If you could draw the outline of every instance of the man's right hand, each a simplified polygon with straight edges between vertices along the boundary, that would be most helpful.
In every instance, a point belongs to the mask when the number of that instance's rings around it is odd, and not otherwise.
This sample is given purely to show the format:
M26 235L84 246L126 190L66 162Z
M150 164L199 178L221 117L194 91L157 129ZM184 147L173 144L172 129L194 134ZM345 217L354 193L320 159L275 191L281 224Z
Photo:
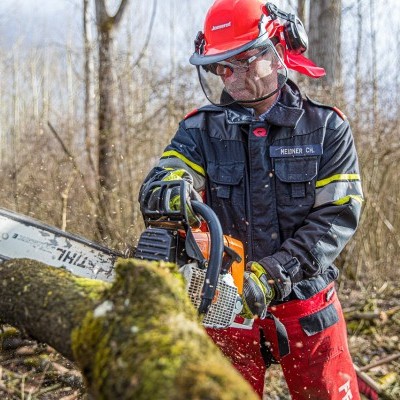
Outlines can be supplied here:
M193 178L185 169L165 169L165 173L161 180L163 182L176 181L183 180L187 182L186 205L186 211L189 224L196 227L200 225L200 221L195 214L190 204L190 200L202 201L201 196L197 193L193 187ZM174 211L179 211L181 208L181 199L179 187L175 187L170 193L169 208ZM148 204L145 205L154 211L157 206L159 193L158 194L159 187L152 188L152 192L148 199Z

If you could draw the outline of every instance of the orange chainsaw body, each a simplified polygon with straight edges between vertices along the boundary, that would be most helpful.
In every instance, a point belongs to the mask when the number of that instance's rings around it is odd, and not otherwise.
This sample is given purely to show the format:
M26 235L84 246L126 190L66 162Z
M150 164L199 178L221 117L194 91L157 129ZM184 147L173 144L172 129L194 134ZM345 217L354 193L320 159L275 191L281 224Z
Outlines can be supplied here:
M224 235L224 245L228 247L235 252L240 256L241 262L233 261L229 271L233 278L234 282L239 294L241 295L243 291L243 287L245 264L244 250L242 242L227 235ZM209 232L204 232L200 230L194 230L193 233L196 242L203 255L207 259L209 259L210 240L210 236Z

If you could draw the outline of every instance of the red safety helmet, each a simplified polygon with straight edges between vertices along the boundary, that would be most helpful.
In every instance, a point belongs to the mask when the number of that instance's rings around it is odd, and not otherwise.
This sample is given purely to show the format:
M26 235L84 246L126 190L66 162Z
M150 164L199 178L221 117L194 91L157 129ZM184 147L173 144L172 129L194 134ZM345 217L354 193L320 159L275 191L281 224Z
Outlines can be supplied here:
M204 31L199 33L195 41L195 51L190 59L190 63L197 66L210 64L230 58L249 49L260 47L274 37L285 47L284 63L289 68L315 78L325 75L326 71L301 54L307 49L308 39L302 23L295 15L283 12L271 3L265 3L261 0L216 0L209 10L205 18ZM285 20L282 24L278 19Z

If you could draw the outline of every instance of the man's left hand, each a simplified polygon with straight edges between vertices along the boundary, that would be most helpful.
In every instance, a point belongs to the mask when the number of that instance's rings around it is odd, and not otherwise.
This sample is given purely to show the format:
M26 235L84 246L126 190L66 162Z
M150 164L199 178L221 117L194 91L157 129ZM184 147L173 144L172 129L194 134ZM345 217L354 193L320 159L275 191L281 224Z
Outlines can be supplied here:
M252 318L257 315L261 319L265 319L267 312L267 308L269 304L275 297L275 290L273 285L273 281L262 266L262 265L257 262L251 262L247 264L249 270L244 273L244 283L242 299L243 301L243 309L240 315L245 318Z

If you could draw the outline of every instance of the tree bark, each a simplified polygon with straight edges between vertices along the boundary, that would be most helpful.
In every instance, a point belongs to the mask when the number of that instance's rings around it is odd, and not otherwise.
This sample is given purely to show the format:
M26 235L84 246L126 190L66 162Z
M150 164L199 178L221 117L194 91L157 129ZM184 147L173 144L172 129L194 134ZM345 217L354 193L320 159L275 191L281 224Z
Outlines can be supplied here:
M299 18L303 23L306 29L307 31L308 29L308 18L307 11L306 13L307 8L306 4L307 0L298 0L297 9L297 14Z
M307 7L309 1L305 0L298 0L297 3L297 15L302 22L307 32L308 32L309 12L309 7ZM308 80L305 75L296 72L295 76L295 80L298 84L300 88L305 91L308 91L309 82L309 78Z
M82 371L86 381L88 393L97 399L136 399L140 400L157 399L253 399L257 398L250 387L229 364L209 338L197 321L197 314L186 295L183 280L172 264L142 262L131 260L120 261L116 268L116 277L113 284L76 277L68 272L28 260L11 260L0 265L0 319L19 328L35 339L45 342L76 363Z
M115 126L116 120L116 107L115 103L116 99L115 83L112 64L113 56L112 52L113 40L113 35L121 20L124 11L128 3L128 0L121 0L118 10L114 16L110 16L107 11L105 0L95 0L96 14L96 20L98 36L98 50L99 64L98 68L99 86L98 124L99 128L98 145L99 201L99 210L97 221L97 228L102 239L107 236L113 238L112 230L109 225L113 224L113 219L112 215L116 212L115 206L112 201L112 192L115 187L117 181L116 156L116 130Z
M71 347L72 343L70 336L72 331L84 318L87 313L95 307L107 284L101 281L89 280L75 276L64 270L54 268L29 260L11 260L0 265L0 273L2 284L0 288L0 320L17 327L34 339L47 343L69 359L74 359Z
M94 110L95 95L94 84L94 64L92 46L92 39L90 25L90 7L89 0L83 0L83 32L84 54L84 83L85 89L84 112L85 145L86 153L92 172L97 177L97 169L93 160L93 141L94 125L92 121L95 119L93 114Z
M371 69L372 77L371 75L372 83L372 115L373 121L372 119L373 126L375 129L376 122L376 118L378 115L378 87L377 64L377 46L376 33L375 22L376 18L373 12L376 9L375 4L375 0L370 0L369 4L370 20L371 40L372 58Z
M355 81L356 79L355 88L355 106L354 121L360 121L360 117L362 102L362 85L361 66L362 44L363 19L362 12L362 5L361 0L357 0L357 38L356 45L355 76Z
M310 9L309 34L309 57L319 65L326 69L326 77L310 82L314 88L320 89L321 94L331 97L342 98L341 45L341 9L342 1L321 0L313 3Z

